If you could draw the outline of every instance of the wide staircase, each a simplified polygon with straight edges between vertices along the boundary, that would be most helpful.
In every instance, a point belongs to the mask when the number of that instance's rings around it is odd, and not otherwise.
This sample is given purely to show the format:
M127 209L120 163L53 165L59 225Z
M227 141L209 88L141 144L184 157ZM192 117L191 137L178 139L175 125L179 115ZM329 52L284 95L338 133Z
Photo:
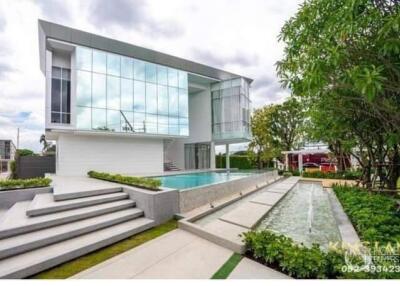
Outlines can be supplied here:
M144 217L143 211L135 206L135 201L129 199L128 194L123 192L121 188L111 188L74 195L72 199L54 198L52 193L37 194L32 201L24 201L15 203L9 210L0 217L0 278L24 278L32 275L121 240L150 228L154 226L154 221Z

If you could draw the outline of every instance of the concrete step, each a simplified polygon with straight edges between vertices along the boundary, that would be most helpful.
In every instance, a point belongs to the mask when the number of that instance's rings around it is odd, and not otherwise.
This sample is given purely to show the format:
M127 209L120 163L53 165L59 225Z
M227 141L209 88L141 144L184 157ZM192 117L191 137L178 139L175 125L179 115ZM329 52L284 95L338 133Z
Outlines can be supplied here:
M70 191L64 191L66 190L59 191L58 192L57 187L55 187L54 192L54 200L57 201L67 200L80 198L107 194L121 192L123 188L119 187L111 187L99 188L83 190L79 190L79 189L75 191L74 190Z
M94 205L126 199L129 197L127 193L121 192L114 193L94 196L75 199L60 201L54 201L54 196L50 193L41 194L37 194L29 206L27 210L27 216L35 216L73 209Z
M129 209L123 210L86 219L52 227L27 233L2 239L0 241L0 259L12 256L41 247L78 236L84 234L103 228L107 227L126 221L134 219L143 215L143 211L137 208L131 208Z
M45 270L98 249L106 246L153 227L155 221L142 217L99 230L63 241L14 256L0 260L0 278L24 278Z
M128 199L119 201L106 203L76 209L68 210L40 216L32 217L26 216L26 211L30 204L30 201L17 202L13 207L8 210L4 218L0 224L0 238L10 237L11 236L46 228L66 223L96 216L107 213L113 212L124 209L135 207L135 202L131 200Z

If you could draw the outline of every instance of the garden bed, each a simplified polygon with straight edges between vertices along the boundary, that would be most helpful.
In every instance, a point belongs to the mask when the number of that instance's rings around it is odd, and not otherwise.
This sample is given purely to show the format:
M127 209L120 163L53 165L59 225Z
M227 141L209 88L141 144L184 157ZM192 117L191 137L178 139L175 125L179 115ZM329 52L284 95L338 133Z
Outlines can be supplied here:
M30 179L14 179L0 180L0 191L20 190L27 189L44 187L48 187L52 181L50 178L34 178Z
M93 171L89 171L88 174L89 177L122 184L137 187L142 188L153 191L161 191L160 187L161 185L161 181L157 179L151 178L141 177L125 176L118 174L112 174L100 172Z

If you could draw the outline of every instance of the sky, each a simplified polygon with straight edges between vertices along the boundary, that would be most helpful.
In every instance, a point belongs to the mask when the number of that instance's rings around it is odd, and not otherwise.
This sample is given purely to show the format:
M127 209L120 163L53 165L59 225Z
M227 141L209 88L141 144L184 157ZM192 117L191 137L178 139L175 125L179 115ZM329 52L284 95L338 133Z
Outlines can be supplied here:
M20 148L28 148L38 152L42 149L38 139L44 132L44 111L45 79L39 68L38 35L38 19L42 19L134 44L222 69L254 79L251 90L252 107L257 108L266 104L282 102L290 93L282 88L276 75L275 63L282 57L283 45L277 39L282 26L297 10L301 0L176 0L88 0L84 1L72 0L0 0L0 139L11 139L16 142L17 128L20 128ZM236 145L231 150L243 149L243 145Z

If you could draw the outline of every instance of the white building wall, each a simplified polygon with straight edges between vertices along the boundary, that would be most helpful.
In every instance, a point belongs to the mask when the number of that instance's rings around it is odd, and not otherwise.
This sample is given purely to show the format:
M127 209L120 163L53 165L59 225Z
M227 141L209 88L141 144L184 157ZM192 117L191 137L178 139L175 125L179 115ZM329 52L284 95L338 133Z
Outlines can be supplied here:
M184 139L176 139L171 143L169 145L166 151L167 153L166 157L172 161L178 168L183 169L185 168L184 153L184 143L211 143L210 166L211 168L215 168L215 154L213 141L212 143L212 132L211 127L212 121L211 98L211 94L209 86L204 90L196 93L189 93L189 137Z
M60 134L57 143L57 175L85 175L88 171L93 170L114 173L143 175L153 173L158 173L163 171L163 143L162 139L145 138L127 138L123 137L107 136L67 134Z

